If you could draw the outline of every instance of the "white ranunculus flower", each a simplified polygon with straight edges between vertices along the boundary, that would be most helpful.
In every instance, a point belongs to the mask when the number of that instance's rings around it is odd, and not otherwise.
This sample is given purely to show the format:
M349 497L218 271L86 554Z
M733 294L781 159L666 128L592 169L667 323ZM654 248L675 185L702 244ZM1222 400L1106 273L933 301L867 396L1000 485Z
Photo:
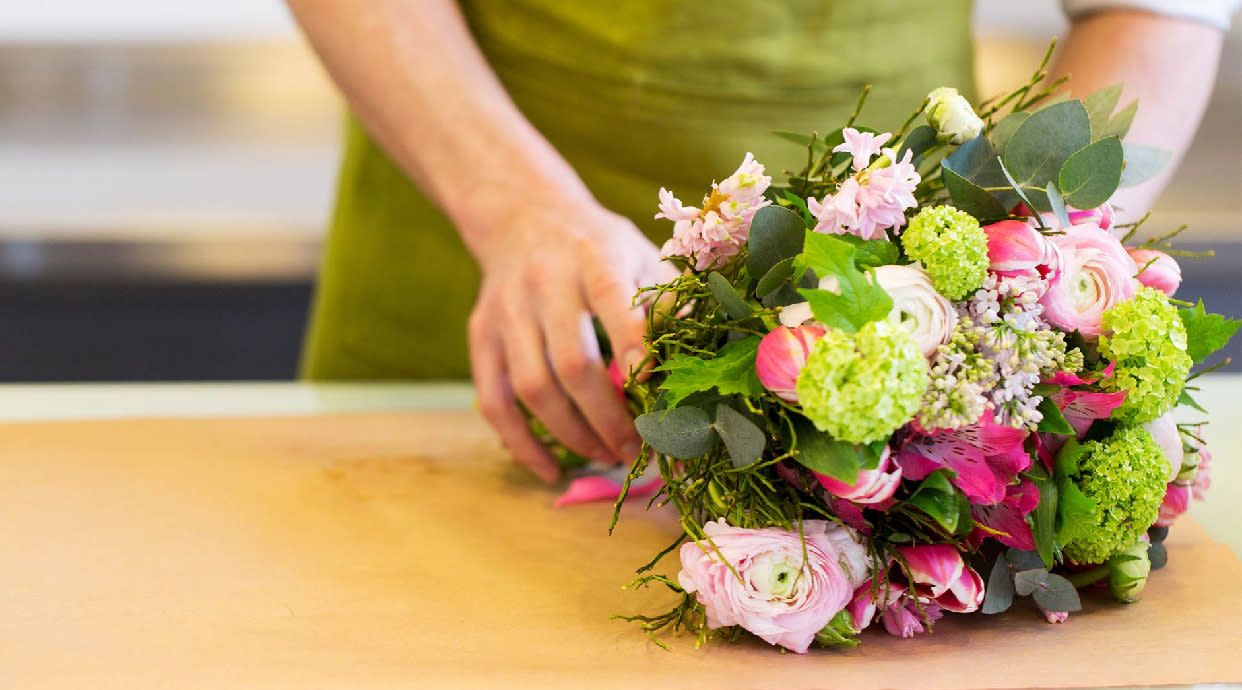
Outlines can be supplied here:
M891 297L894 305L890 318L909 329L923 354L930 357L941 344L948 342L957 320L957 315L951 303L936 291L926 273L917 265L888 265L875 268L876 281Z
M928 94L929 101L926 111L928 121L937 131L941 140L960 145L975 138L982 132L983 122L974 111L968 100L955 89L948 87L940 87Z
M781 324L787 327L794 328L812 320L813 316L811 308L808 302L800 302L784 306L779 313L778 318ZM841 290L838 279L833 276L827 276L819 280L818 288L840 295Z

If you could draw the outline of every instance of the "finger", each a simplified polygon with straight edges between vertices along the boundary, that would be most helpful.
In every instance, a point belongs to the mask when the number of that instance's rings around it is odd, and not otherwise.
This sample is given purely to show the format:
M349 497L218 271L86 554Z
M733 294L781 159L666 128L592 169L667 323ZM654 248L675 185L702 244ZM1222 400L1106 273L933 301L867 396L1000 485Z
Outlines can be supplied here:
M610 462L616 456L573 404L570 397L549 367L546 343L537 323L524 314L523 319L513 318L507 320L511 325L505 337L507 367L515 394L537 418L546 425L550 433L571 450L588 458Z
M624 400L618 395L603 363L598 342L585 304L572 292L562 292L544 297L545 308L542 318L555 375L593 429L621 461L632 461L639 453L639 441L633 426L633 419L626 408Z
M638 288L637 282L625 279L614 267L603 266L591 273L585 286L585 297L589 311L598 317L612 345L614 356L620 363L622 372L628 377L632 373L641 369L647 357L647 351L642 339L646 333L646 320L644 307L633 304L633 297Z
M500 437L502 442L520 464L524 465L547 483L554 483L560 475L559 465L549 451L532 434L526 419L517 406L504 364L504 356L497 341L490 336L476 337L472 332L470 352L471 369L481 412Z

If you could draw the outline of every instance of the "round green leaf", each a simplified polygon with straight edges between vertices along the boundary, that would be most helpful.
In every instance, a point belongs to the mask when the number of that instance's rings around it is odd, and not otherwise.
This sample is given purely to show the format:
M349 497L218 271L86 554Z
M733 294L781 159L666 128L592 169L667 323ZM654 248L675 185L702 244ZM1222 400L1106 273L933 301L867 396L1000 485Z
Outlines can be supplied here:
M767 273L776 264L785 259L794 257L802 251L806 227L801 217L790 209L778 206L767 206L757 211L752 220L748 242L747 268L752 277L760 277Z
M760 428L744 415L724 403L717 405L715 429L723 441L729 453L730 459L734 466L739 468L751 464L760 458L766 445L766 437Z
M1093 208L1107 201L1116 190L1120 182L1123 163L1123 150L1119 138L1107 137L1087 146L1071 155L1062 166L1058 174L1057 185L1066 203L1078 208Z
M696 407L679 407L664 411L659 411L641 415L635 419L635 427L642 438L658 452L679 459L690 459L698 457L707 452L715 441L715 432L712 421L704 411Z
M1048 183L1055 180L1062 167L1071 156L1091 143L1091 128L1088 112L1081 101L1070 100L1041 109L1025 119L1014 133L1005 148L1003 159L1005 166L1017 184L1027 191L1038 190L1040 197Z

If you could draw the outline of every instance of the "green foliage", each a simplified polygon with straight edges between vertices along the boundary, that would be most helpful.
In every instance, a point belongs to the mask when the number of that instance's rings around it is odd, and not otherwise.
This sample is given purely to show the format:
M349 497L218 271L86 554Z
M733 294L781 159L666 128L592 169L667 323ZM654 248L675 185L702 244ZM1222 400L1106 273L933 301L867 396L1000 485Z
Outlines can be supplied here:
M779 289L793 274L793 268L794 258L788 258L780 261L761 277L754 290L756 296L762 298L767 296Z
M924 123L914 128L902 139L900 148L897 157L899 161L904 158L906 151L911 151L913 155L912 161L917 165L924 153L937 143L937 132L935 128Z
M960 146L941 162L942 177L955 207L986 223L1007 217L1009 208L1017 203L1017 198L1012 192L1004 191L1007 183L995 151L987 138L980 136Z
M656 370L669 373L660 385L660 389L666 392L665 400L669 408L675 407L690 395L714 389L722 396L735 394L756 398L764 392L753 367L760 338L752 335L728 343L721 348L714 358L705 359L693 354L682 354L672 357Z
M1051 398L1046 397L1039 403L1038 410L1043 416L1036 429L1040 432L1061 435L1072 435L1076 432L1066 419L1060 409Z
M1120 141L1115 135L1096 141L1071 155L1060 169L1056 182L1059 189L1067 203L1078 208L1093 208L1108 201L1119 185L1123 166L1123 149Z
M887 317L892 308L892 299L874 280L857 268L856 260L857 248L847 241L828 235L807 231L803 251L795 262L795 272L810 268L820 279L831 278L836 279L837 291L805 289L799 291L807 300L816 319L828 326L853 334L867 323Z
M638 432L645 442L658 452L679 459L689 459L701 456L709 450L716 440L712 421L702 409L695 407L682 407L648 413L636 418L635 425Z
M1179 309L1178 312L1186 333L1187 351L1194 363L1201 363L1214 353L1224 347L1242 326L1242 321L1229 318L1219 314L1205 312L1203 300L1192 307Z
M1098 507L1095 501L1087 496L1071 481L1067 479L1060 482L1058 486L1058 524L1056 534L1056 541L1063 544L1082 538L1092 529Z
M1019 187L1025 190L1040 210L1049 211L1043 191L1048 183L1056 180L1062 167L1071 156L1091 143L1091 127L1088 112L1081 101L1070 100L1040 109L1024 120L1011 137L1004 152L1003 163Z
M1147 181L1158 175L1171 160L1172 156L1170 151L1140 144L1123 143L1124 165L1120 178L1119 187L1131 187Z
M1102 382L1101 386L1110 391L1125 390L1125 401L1113 413L1113 419L1134 423L1146 423L1162 415L1174 406L1182 393L1192 362L1186 328L1183 320L1162 291L1149 287L1142 287L1133 299L1117 303L1103 313L1099 351L1103 357L1116 363L1115 375ZM1216 327L1196 330L1200 337L1207 337L1207 333L1221 333ZM1192 313L1189 319L1196 324L1209 322ZM1196 352L1203 354L1204 345L1195 342Z
M860 269L866 269L899 263L900 253L896 244L885 239L864 240L856 236L847 234L834 237L853 245L856 251L854 258L856 266Z
M747 254L746 263L749 274L755 278L761 277L780 261L793 257L801 252L806 225L798 214L784 207L770 205L760 209L753 217L747 242Z
M707 277L707 282L713 296L725 311L729 318L735 320L742 320L748 318L754 313L754 309L741 298L728 279L718 272L713 271Z
M792 421L796 438L796 450L795 461L815 472L852 484L858 480L860 470L875 466L880 452L871 446L854 444L836 439L829 434L818 429L807 419L795 416Z
M1057 485L1053 479L1047 478L1034 481L1040 493L1039 502L1031 516L1032 532L1039 555L1046 567L1052 567L1055 553L1055 529L1058 512L1059 494Z
M951 534L958 532L961 517L959 494L951 484L948 470L937 470L928 475L904 502L915 507L932 518L947 532Z
M1025 120L1031 116L1028 112L1017 111L1010 113L996 124L992 129L989 135L990 142L997 155L1003 155L1006 147L1013 135Z
M716 409L715 429L724 443L734 466L739 468L751 464L761 457L766 445L766 436L762 430L746 416L726 404L720 403Z
M981 610L983 614L997 614L1008 610L1011 606L1016 592L1008 561L1003 553L997 555L989 574L985 589L985 597Z

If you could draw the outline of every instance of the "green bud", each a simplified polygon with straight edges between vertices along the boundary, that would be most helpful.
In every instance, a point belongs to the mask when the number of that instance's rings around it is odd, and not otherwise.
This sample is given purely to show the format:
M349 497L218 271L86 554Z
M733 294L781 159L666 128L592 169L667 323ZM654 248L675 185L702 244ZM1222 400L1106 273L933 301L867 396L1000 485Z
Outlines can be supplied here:
M1133 603L1138 601L1147 581L1151 568L1148 552L1149 545L1145 542L1140 541L1123 550L1108 560L1110 593L1118 601L1124 603Z
M847 610L841 610L816 636L816 640L822 645L827 646L856 647L859 643L856 637L860 631L854 627L852 617Z

